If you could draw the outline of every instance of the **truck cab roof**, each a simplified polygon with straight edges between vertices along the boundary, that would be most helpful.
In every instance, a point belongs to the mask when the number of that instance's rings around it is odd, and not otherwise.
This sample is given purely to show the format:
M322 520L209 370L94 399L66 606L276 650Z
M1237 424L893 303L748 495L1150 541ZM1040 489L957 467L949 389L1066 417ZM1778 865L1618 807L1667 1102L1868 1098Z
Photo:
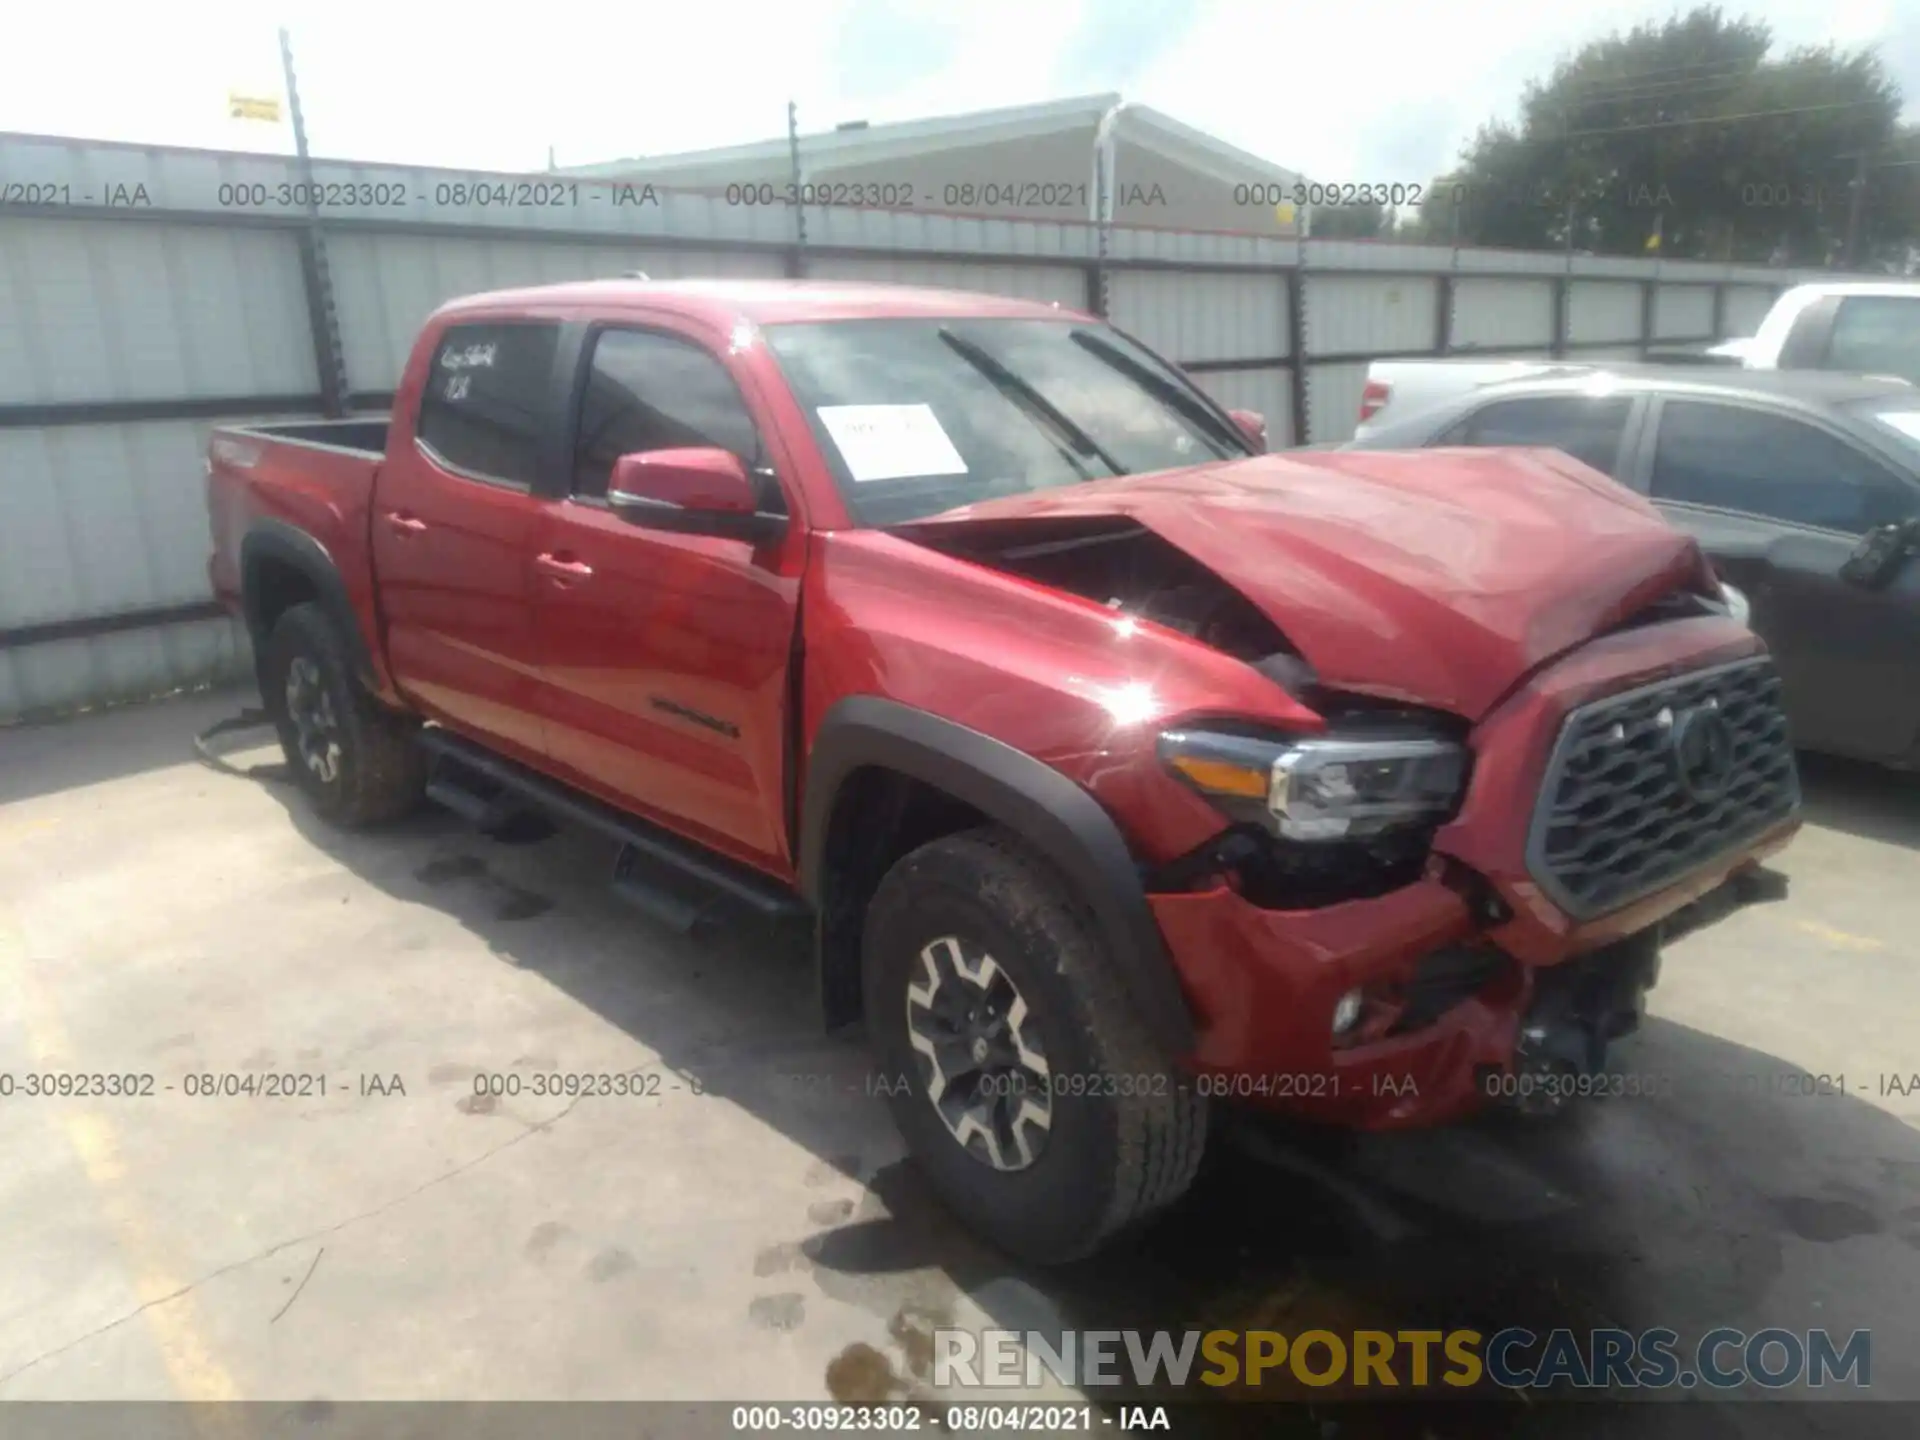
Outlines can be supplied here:
M770 280L748 279L680 280L609 279L508 289L462 297L439 308L436 318L503 311L616 313L627 308L664 311L725 326L742 319L758 324L893 318L1010 318L1094 320L1084 312L1055 304L965 291L824 280Z

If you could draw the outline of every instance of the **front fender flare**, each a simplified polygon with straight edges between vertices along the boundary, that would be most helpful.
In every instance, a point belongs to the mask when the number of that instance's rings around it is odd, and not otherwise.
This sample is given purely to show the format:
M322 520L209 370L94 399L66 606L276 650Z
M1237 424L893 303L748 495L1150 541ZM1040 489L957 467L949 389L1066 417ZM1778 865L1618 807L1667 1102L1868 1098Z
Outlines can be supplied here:
M897 772L960 798L1018 835L1059 870L1091 913L1105 950L1149 1031L1171 1056L1189 1053L1197 1042L1192 1013L1146 897L1141 875L1113 818L1084 788L1048 765L992 737L920 710L875 696L853 696L837 701L822 720L809 756L801 823L799 873L802 891L817 913L825 913L825 857L836 798L844 780L868 765Z

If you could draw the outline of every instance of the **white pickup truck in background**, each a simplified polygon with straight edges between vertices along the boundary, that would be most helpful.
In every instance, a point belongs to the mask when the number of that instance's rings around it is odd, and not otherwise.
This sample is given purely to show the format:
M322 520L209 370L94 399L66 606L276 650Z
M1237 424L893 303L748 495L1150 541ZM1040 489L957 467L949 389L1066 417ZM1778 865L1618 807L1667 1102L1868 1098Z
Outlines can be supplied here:
M1755 335L1687 352L1654 350L1648 358L1769 370L1825 369L1889 376L1920 385L1920 281L1865 281L1804 284L1787 291L1773 304ZM1355 439L1364 439L1389 419L1403 419L1482 385L1589 368L1578 360L1500 360L1469 357L1371 363L1363 389Z

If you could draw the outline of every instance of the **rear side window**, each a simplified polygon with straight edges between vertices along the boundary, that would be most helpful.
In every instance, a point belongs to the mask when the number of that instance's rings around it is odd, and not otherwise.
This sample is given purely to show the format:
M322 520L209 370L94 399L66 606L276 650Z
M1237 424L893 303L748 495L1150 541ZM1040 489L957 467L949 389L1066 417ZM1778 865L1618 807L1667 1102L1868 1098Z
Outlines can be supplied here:
M581 411L574 460L574 493L579 496L604 497L614 462L624 454L675 448L717 447L738 455L752 470L764 465L763 447L739 389L717 357L693 343L657 332L609 329L596 336Z
M1633 401L1623 396L1596 397L1567 395L1523 398L1493 403L1474 413L1449 433L1442 443L1484 446L1547 447L1561 450L1593 468L1613 475L1621 442Z
M1895 475L1846 443L1805 422L1750 409L1699 402L1669 400L1662 409L1650 483L1652 496L1854 534L1917 513L1913 493Z
M1841 301L1830 338L1826 368L1893 376L1920 383L1920 300L1889 297L1849 297Z
M450 326L437 345L422 398L417 435L436 460L471 477L524 487L533 485L538 444L550 389L559 332L556 323L492 323Z

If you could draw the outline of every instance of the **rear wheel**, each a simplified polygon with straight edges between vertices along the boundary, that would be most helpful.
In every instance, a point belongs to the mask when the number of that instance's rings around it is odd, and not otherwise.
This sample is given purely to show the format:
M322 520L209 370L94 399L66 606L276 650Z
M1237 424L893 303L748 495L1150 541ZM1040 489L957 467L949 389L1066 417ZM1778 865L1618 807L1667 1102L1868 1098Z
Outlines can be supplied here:
M1010 1252L1041 1264L1082 1258L1179 1198L1194 1177L1204 1148L1207 1111L1152 1041L1093 937L1092 927L1067 884L1009 833L988 829L948 836L908 854L884 877L867 914L862 951L866 1015L897 1124L939 1195L962 1219Z
M281 614L268 639L260 671L261 691L295 780L325 818L345 826L361 826L395 818L416 808L424 794L427 761L416 742L417 722L384 707L355 679L345 640L318 605L303 602Z

